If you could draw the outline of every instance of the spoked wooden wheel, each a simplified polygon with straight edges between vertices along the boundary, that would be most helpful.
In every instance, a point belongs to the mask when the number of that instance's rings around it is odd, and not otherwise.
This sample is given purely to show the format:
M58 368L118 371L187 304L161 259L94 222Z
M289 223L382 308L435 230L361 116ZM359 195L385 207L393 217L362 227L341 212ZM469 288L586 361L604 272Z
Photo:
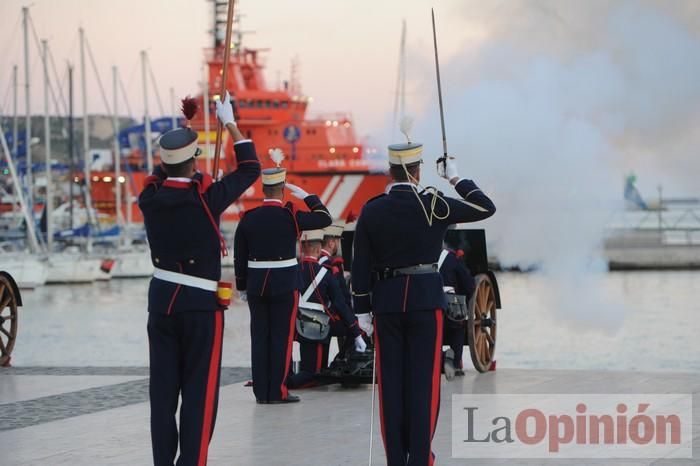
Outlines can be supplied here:
M10 281L4 276L0 274L0 367L9 364L10 356L14 346L17 333L17 299Z
M482 373L488 371L494 359L496 339L496 300L494 287L489 275L479 274L476 277L476 288L473 296L469 303L467 326L467 334L472 362L477 371Z

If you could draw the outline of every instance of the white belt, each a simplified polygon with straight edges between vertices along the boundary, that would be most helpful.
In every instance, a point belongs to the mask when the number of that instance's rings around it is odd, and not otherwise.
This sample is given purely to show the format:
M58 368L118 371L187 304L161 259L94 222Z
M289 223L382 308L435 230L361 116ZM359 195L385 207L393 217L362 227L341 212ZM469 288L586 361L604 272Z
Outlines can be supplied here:
M302 302L300 301L298 305L300 308L311 309L325 312L325 307L321 304L313 302Z
M248 260L248 267L258 269L279 268L283 268L290 267L298 265L296 257L291 259L282 260L262 261L256 261Z
M216 292L218 288L218 282L216 281L193 276L171 271L155 268L153 276L158 279L173 283L197 288L209 291Z

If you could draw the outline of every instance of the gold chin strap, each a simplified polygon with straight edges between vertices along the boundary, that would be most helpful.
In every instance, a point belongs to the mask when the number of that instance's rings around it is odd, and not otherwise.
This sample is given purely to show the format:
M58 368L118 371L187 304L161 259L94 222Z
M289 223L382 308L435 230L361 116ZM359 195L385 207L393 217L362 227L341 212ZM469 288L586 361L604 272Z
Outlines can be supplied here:
M435 187L429 186L430 187L423 188L422 191L431 191L432 196L430 210L430 214L426 209L420 197L416 188L412 186L412 190L418 201L418 202L422 209L427 222L429 226L432 226L433 219L444 220L449 217L450 211L450 207L446 200L440 195ZM401 164L408 180L418 187L422 187L417 179L411 176L406 167L405 163L402 160ZM438 200L444 204L446 208L446 214L443 216L438 215L435 210Z

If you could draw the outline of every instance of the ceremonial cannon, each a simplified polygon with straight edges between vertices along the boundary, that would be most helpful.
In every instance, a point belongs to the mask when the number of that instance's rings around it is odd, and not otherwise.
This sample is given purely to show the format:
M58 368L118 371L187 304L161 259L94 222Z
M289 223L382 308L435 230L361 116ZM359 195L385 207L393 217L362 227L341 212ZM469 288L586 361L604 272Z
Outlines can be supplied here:
M475 290L468 302L467 315L465 321L466 343L469 347L471 359L476 370L482 373L494 368L497 330L497 309L501 308L500 294L496 277L493 271L489 269L485 233L484 229L466 229L457 227L448 230L445 240L446 245L454 250L462 252L461 259L470 271L475 280Z
M11 354L14 347L18 329L18 309L22 304L20 292L15 280L6 272L0 270L0 367L6 367L10 365Z
M497 329L497 309L501 308L500 294L496 277L493 271L489 269L485 233L484 229L468 229L456 227L448 230L445 240L446 245L459 253L460 260L464 262L475 280L475 291L468 301L464 325L466 336L466 343L469 347L471 359L476 370L481 373L489 371L495 367L495 356ZM365 353L352 353L345 359L337 359L317 378L325 382L337 382L348 386L372 382L373 347L370 343ZM347 271L352 267L352 246L354 231L346 228L341 241L344 261Z

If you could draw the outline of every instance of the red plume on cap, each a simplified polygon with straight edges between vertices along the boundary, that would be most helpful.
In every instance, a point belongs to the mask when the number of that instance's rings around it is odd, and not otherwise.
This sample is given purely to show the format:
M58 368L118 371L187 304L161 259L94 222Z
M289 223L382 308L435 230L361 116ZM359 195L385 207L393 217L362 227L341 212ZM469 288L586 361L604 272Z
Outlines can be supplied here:
M190 122L194 117L198 109L198 103L196 99L195 99L188 96L181 100L182 105L181 109L187 121L188 121L187 126L190 127Z

